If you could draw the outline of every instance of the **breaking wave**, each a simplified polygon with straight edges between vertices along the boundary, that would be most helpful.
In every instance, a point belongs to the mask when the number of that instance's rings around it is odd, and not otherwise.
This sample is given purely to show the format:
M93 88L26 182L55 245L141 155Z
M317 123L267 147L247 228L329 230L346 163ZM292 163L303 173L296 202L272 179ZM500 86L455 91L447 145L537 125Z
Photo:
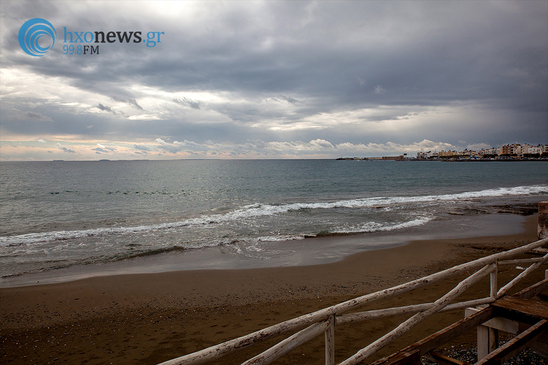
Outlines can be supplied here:
M205 226L269 216L281 215L300 210L309 210L381 208L388 209L404 205L425 203L429 204L458 202L472 199L491 198L506 196L518 196L548 193L548 185L534 185L508 188L489 189L451 194L412 196L376 197L344 200L331 202L297 203L274 205L258 203L244 206L227 213L206 215L181 221L129 227L97 228L82 230L44 232L0 237L0 246L7 247L83 238L108 235L122 235L144 233L189 227ZM379 223L369 222L362 225L335 231L340 233L386 231L406 228L425 224L433 218L425 216L407 222L390 225ZM269 240L279 240L279 238L269 237Z

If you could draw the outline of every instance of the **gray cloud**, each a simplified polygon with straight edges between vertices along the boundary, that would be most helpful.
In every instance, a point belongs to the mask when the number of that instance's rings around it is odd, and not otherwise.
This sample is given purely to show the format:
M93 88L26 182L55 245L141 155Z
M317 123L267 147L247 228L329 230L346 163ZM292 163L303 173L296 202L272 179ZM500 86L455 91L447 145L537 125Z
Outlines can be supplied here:
M116 152L116 148L108 147L105 146L99 143L98 143L96 148L93 148L92 151L95 151L96 154L100 154L107 153Z
M72 149L70 149L63 146L59 143L58 143L55 145L63 151L63 152L68 153L77 153Z
M298 104L303 103L303 101L290 97L283 95L281 95L277 97L272 97L265 100L268 102L273 102L288 103L293 105L297 105Z
M109 112L113 114L117 114L116 113L111 107L103 105L104 104L99 103L96 107L101 110Z
M200 109L199 103L191 99L184 97L176 99L174 99L172 100L176 103L190 107L194 109Z
M3 80L17 70L42 86L23 90L15 75L1 101L0 128L4 135L27 136L35 141L38 136L75 135L97 140L165 142L158 145L163 152L200 151L214 145L217 154L228 142L242 146L251 139L269 142L327 141L332 146L342 144L396 143L410 146L426 139L458 145L460 139L472 144L498 145L511 142L547 143L548 133L545 127L548 116L548 34L546 30L547 2L517 1L495 2L450 2L369 1L188 3L184 2L146 3L131 9L118 2L71 4L55 2L6 1L3 5L1 25ZM47 55L38 59L23 54L17 41L18 28L29 18L29 9L52 22L61 35L65 26L70 31L121 30L165 32L161 42L150 48L142 44L100 44L100 55L64 55L62 35ZM58 95L51 91L50 82L57 82ZM134 152L151 152L141 147L135 147ZM184 141L177 144L164 141ZM332 147L320 145L326 151Z
M140 110L144 110L143 109L137 102L134 98L126 98L118 96L112 96L111 98L116 101L125 103L134 107Z

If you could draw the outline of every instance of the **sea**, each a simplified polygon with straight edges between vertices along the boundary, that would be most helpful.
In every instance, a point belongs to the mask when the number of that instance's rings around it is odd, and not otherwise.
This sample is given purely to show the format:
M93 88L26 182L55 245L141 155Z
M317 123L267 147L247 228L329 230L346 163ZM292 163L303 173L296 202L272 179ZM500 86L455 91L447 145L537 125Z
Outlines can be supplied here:
M504 205L531 204L548 199L548 161L486 162L391 161L369 160L173 160L161 161L0 162L0 287L71 280L96 275L193 269L219 269L316 264L335 261L353 253L405 244L413 239L442 238L518 233L524 217L513 214L499 213Z

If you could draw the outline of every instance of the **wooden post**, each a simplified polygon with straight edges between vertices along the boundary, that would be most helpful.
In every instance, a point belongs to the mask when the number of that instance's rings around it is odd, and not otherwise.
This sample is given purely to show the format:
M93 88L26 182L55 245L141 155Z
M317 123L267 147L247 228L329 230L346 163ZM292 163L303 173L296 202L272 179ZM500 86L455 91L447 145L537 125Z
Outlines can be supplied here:
M328 319L330 323L329 327L325 330L325 365L335 365L335 361L334 352L335 354L334 345L334 334L336 317L333 313Z
M491 352L497 349L499 345L499 332L498 330L493 328L489 328L489 352Z
M478 333L477 331L478 341L478 360L486 356L497 348L499 344L498 343L499 334L497 329L486 327L482 325L478 327ZM490 294L491 298L496 299L498 290L498 260L495 264L496 268L490 275ZM480 336L482 341L487 340L486 343L482 343L482 347L481 351L482 355L480 357ZM487 337L485 340L485 335Z
M479 360L488 355L490 351L489 350L489 328L482 325L481 325L477 327L477 354L478 360Z
M498 298L497 297L498 287L498 262L499 261L495 262L496 268L490 275L490 297L494 299Z
M493 351L498 348L498 330L493 328L488 327L483 325L479 325L477 329L477 337L478 357L478 361Z

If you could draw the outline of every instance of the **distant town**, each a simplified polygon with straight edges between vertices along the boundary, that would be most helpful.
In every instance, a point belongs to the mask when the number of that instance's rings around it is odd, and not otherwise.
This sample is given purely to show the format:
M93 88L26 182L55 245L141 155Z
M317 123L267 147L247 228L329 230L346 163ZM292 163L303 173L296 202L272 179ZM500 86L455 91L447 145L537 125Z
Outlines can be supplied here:
M548 160L548 145L544 144L540 144L535 146L527 144L516 144L506 145L499 147L494 147L477 151L467 149L460 151L434 151L418 152L416 157L410 157L405 154L397 156L369 157L342 157L336 159L338 160L394 160L398 161L405 160L439 160L462 161L511 161L534 160Z

